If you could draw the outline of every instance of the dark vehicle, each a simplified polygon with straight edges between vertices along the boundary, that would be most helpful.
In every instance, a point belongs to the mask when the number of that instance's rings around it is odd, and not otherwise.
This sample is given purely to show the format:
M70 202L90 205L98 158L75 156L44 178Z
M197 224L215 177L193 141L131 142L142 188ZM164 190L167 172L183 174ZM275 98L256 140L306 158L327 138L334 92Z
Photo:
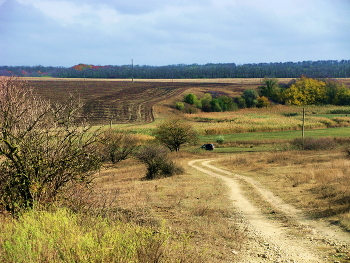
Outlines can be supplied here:
M214 150L215 146L212 144L205 144L200 147L201 148L206 150L210 150L210 151Z

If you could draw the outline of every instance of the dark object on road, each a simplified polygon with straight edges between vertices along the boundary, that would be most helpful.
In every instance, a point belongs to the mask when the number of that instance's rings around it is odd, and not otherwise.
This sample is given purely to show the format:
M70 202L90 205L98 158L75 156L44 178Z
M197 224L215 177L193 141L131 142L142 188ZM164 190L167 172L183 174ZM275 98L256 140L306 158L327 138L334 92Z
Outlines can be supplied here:
M214 150L215 146L212 144L205 144L200 147L201 148L202 148L206 150L210 150L210 151Z

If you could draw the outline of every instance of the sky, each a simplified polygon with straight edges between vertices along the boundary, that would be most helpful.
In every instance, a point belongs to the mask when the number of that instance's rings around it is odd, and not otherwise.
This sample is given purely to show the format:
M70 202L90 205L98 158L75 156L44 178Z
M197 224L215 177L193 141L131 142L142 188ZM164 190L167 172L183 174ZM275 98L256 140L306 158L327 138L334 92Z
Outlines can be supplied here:
M233 63L239 64L254 63L285 62L350 59L350 0L0 0L0 65L15 66L33 66L37 65L70 67L80 63L99 65L128 65L133 61L134 65L149 65L156 66L182 64Z

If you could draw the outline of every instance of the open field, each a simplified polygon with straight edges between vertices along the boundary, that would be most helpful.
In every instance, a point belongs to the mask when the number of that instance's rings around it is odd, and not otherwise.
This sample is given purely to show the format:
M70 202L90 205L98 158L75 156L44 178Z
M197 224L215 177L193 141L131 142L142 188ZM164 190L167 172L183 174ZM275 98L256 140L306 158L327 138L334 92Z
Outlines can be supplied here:
M34 88L35 93L54 102L63 102L70 94L85 104L83 114L89 116L92 123L96 124L125 123L148 123L154 121L153 109L157 103L162 102L166 109L157 106L157 117L163 118L162 111L166 110L165 117L176 101L181 101L184 93L192 92L200 96L207 92L225 94L232 96L238 96L246 89L256 89L261 83L261 79L216 79L176 80L172 81L166 80L138 80L134 82L122 80L76 79L27 78L28 84ZM263 125L267 131L284 130L295 130L300 126L301 116L301 108L286 107L282 109L273 107L269 109L248 109L237 112L213 113L204 113L187 115L183 117L195 122L199 132L203 134L215 134L245 132L264 131ZM327 117L307 113L308 118L307 125L311 128L319 128L342 125L334 122L348 123L348 119L327 121ZM330 107L323 110L320 106L316 114L329 114ZM284 115L294 113L297 118L288 118ZM250 128L244 127L244 121L252 124ZM220 130L214 127L216 122L220 122ZM278 81L286 83L292 79L281 79ZM259 114L259 122L251 121ZM348 79L342 79L341 81L348 84ZM178 116L179 112L173 111Z
M173 83L171 82L180 83L221 83L244 84L261 84L262 78L211 78L209 79L134 79L134 82L152 82ZM21 79L29 81L48 81L46 80L53 81L104 81L127 82L131 82L133 79L96 79L90 78L86 79L82 78L66 78L34 77L21 77ZM279 80L282 82L289 82L292 78L283 78Z
M143 179L147 169L133 158L114 164L107 164L95 176L89 189L71 189L45 213L37 212L25 214L22 220L18 222L5 215L0 215L0 224L7 227L0 230L0 261L9 262L35 262L71 262L75 261L104 262L246 262L350 262L350 245L348 236L350 229L350 161L346 151L350 128L350 118L345 114L331 114L334 109L350 110L349 107L306 107L306 137L335 137L343 140L337 148L318 151L295 151L287 147L290 140L301 136L302 113L300 107L288 107L282 106L265 109L248 109L235 112L182 114L171 106L187 92L193 92L200 95L210 90L224 91L231 95L238 94L247 88L256 88L260 83L259 79L241 81L241 83L220 83L176 82L172 83L104 80L69 81L63 80L32 80L28 81L37 94L55 101L61 101L71 92L89 105L86 109L95 118L96 124L108 124L112 119L113 127L132 130L150 136L154 127L168 117L177 116L191 123L200 134L201 142L216 142L217 135L223 135L226 141L212 152L199 150L199 145L184 146L179 153L171 153L171 159L184 168L184 173L174 176L150 181ZM340 239L322 235L313 224L326 224L325 230L336 228ZM252 211L244 210L247 201ZM69 213L61 207L70 209L75 213ZM274 201L276 196L281 199L280 203ZM284 207L295 207L287 212ZM258 229L263 225L271 228ZM232 195L238 192L242 195Z
M222 89L240 92L246 85L256 87L256 84L219 83L211 84L213 83L197 82L193 83L181 82L169 82L165 84L159 81L151 82L134 82L102 80L90 80L82 81L69 79L49 80L45 79L38 80L28 80L28 84L34 88L34 92L39 95L54 102L62 102L69 97L69 93L85 104L83 113L90 117L91 122L97 124L122 123L147 123L153 121L152 107L158 102L172 98L180 95L187 90L193 88L205 89L209 90Z

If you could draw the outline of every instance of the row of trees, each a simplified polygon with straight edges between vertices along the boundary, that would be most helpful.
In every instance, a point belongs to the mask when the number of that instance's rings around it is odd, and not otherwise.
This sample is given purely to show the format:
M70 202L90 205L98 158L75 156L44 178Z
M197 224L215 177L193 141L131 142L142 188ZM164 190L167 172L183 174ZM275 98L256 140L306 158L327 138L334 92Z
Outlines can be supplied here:
M263 78L264 85L259 86L257 90L244 90L241 96L232 98L226 95L214 96L208 93L204 94L200 99L194 93L185 94L183 102L176 102L175 107L179 110L188 113L195 113L199 109L205 112L213 112L232 111L243 108L259 107L260 108L269 106L273 103L277 104L296 105L324 105L328 104L337 105L350 105L350 89L343 84L332 80L319 80L302 76L300 79L294 80L289 83L279 83L278 79L274 78Z
M237 105L230 97L225 95L214 97L209 93L204 94L202 98L197 98L196 94L191 93L184 95L184 102L176 102L176 108L187 113L195 113L199 109L205 112L213 112L232 111L237 109ZM189 107L185 105L190 105Z
M147 178L151 179L159 175L171 175L181 170L167 157L167 150L157 145L141 147L141 142L135 135L127 134L117 130L91 130L89 125L80 118L80 111L82 106L74 98L70 98L65 104L53 104L33 95L31 88L24 83L12 78L0 78L0 210L6 210L15 215L21 210L33 208L36 203L45 203L52 202L63 190L80 185L89 184L93 175L101 166L104 161L116 163L132 156L136 158L147 165ZM159 125L155 132L156 140L172 151L178 151L183 144L196 141L197 136L192 127L176 119L171 119Z
M264 107L270 106L271 103L268 98L264 96L260 96L256 90L244 90L241 96L235 97L233 98L226 95L216 96L213 97L210 93L205 93L202 98L197 98L196 94L190 93L185 95L183 102L176 102L175 107L179 110L188 113L196 113L198 109L202 110L204 112L216 112L233 111L244 108L259 107L259 108Z
M259 96L268 98L272 102L290 105L324 105L328 104L337 105L350 105L350 89L345 86L345 85L335 81L329 80L319 80L302 76L302 77L287 84L279 84L277 79L269 79L265 78L264 81L265 85L258 88Z
M188 65L183 64L162 66L133 65L125 65L119 66L115 65L101 66L97 66L85 64L81 64L68 68L64 67L24 66L0 66L0 75L7 76L31 76L35 77L46 76L65 78L115 78L158 79L174 79L201 78L261 78L265 76L279 78L296 78L302 75L317 78L343 78L350 77L350 60L327 60L325 61L313 61L268 63L257 63L237 65L234 63L223 63L217 64L211 63L203 65L194 64Z

